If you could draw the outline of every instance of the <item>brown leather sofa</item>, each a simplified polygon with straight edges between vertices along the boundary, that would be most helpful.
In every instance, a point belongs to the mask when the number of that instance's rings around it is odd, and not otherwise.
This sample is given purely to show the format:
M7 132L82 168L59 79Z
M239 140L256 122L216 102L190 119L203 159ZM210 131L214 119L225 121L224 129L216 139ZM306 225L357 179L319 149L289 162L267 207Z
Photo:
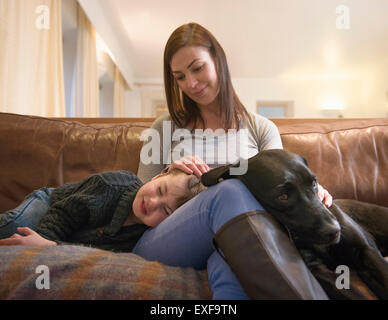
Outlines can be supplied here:
M95 172L123 169L137 173L141 145L140 136L142 131L150 126L153 119L53 119L4 113L0 113L0 213L18 205L28 193L43 186L56 186L68 182L80 180ZM351 198L388 206L388 119L272 119L278 126L285 149L299 154L306 158L313 172L317 174L320 183L336 198ZM194 271L189 280L198 285L188 295L187 286L171 297L166 295L160 283L154 285L159 287L159 292L154 296L150 291L122 296L118 298L157 298L190 298L194 299L210 297L206 282L206 274ZM2 273L13 273L11 260L8 265L0 269L0 298L14 298L20 282L14 281L13 286L1 277ZM186 282L178 268L163 267L166 278L173 274ZM14 248L19 256L13 255L7 250L8 259L16 259L24 252ZM70 295L70 299L83 297L80 288L76 295ZM23 288L29 298L37 294ZM4 259L5 249L0 248L0 259ZM69 297L51 294L51 298L65 298ZM18 268L19 279L24 279ZM150 287L143 283L142 289ZM89 298L97 298L93 294Z

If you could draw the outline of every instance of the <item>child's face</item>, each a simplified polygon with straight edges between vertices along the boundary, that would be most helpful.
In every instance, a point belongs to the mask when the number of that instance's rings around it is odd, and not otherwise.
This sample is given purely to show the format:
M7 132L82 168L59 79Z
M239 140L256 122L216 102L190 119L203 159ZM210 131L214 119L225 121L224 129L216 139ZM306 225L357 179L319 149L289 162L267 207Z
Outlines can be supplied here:
M185 194L187 189L188 175L183 174L171 175L172 174L159 177L143 185L139 190L134 200L132 207L134 215L143 223L151 227L155 227L170 215L177 209L177 199Z

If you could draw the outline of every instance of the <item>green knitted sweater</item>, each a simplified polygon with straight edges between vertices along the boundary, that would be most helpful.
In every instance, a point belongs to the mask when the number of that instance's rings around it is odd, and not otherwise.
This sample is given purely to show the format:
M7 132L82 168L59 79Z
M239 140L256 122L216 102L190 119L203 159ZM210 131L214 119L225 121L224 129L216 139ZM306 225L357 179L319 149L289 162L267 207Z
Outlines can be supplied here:
M132 210L132 204L138 191L142 184L135 174L127 171L112 171L92 175L81 182L69 183L54 189L51 195L51 205L46 215L42 218L36 231L42 236L59 244L79 244L88 245L102 249L125 252L130 252L148 226L141 224L122 226Z

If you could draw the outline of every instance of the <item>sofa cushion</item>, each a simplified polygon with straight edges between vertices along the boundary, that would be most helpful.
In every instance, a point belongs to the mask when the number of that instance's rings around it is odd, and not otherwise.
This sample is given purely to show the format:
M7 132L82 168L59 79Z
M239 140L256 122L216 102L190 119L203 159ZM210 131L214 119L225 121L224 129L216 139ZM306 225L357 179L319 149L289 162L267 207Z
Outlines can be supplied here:
M189 268L170 267L160 263L146 260L132 253L116 253L87 247L67 245L41 248L20 246L10 246L0 247L0 299L72 299L91 300L98 299L111 300L126 299L212 299L208 283L206 271L199 271ZM49 272L45 283L42 279L45 273L39 266L47 266ZM49 284L49 289L38 289L37 284Z

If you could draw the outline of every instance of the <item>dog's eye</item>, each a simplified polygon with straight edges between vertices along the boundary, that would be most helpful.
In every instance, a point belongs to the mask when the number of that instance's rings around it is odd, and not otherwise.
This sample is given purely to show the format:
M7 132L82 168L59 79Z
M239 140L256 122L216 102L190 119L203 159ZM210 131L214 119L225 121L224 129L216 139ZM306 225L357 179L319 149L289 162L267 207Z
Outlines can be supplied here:
M281 194L278 198L279 200L284 201L288 200L288 195L286 194Z

